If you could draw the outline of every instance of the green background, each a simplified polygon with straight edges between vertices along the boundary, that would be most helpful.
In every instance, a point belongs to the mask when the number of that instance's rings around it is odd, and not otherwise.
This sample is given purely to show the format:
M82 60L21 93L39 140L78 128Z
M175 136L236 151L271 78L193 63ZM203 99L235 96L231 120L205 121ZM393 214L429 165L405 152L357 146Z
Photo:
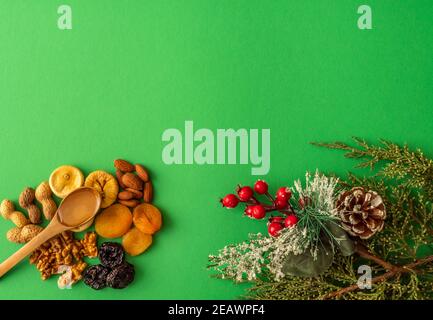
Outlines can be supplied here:
M245 239L249 232L266 231L265 223L242 218L242 209L228 211L219 207L218 198L233 190L237 183L252 184L257 177L250 176L250 165L187 165L167 166L161 161L162 133L167 128L183 128L185 120L193 120L196 128L271 128L271 170L265 178L274 188L291 183L308 169L342 174L354 164L337 153L313 147L307 142L340 140L348 141L353 134L373 141L384 138L422 148L432 157L433 111L433 4L432 0L402 1L249 0L145 1L67 1L73 11L73 30L62 31L57 28L57 9L64 1L0 0L0 197L16 200L25 185L35 186L48 177L52 170L63 163L80 166L86 174L95 169L113 170L112 160L119 157L142 163L150 168L156 191L155 203L164 213L164 226L151 249L141 256L128 259L136 265L137 279L128 289L93 291L80 282L71 290L58 291L55 279L42 282L35 268L24 261L0 281L0 298L85 299L203 299L237 298L246 287L210 278L206 269L207 255L227 244ZM359 30L357 8L366 2L373 9L373 30ZM0 245L0 258L4 259L19 247L3 238ZM10 221L0 221L0 233L4 234L12 226Z

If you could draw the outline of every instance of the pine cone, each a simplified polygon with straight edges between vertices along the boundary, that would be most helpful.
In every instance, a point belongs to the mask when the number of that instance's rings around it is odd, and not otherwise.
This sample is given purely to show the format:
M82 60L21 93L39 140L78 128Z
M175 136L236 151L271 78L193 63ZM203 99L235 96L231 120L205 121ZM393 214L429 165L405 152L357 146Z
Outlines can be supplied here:
M383 229L386 212L383 201L380 195L373 191L366 192L363 187L355 187L350 190L341 193L336 203L336 209L342 221L342 226L347 232L353 236L357 236L363 239L367 239Z

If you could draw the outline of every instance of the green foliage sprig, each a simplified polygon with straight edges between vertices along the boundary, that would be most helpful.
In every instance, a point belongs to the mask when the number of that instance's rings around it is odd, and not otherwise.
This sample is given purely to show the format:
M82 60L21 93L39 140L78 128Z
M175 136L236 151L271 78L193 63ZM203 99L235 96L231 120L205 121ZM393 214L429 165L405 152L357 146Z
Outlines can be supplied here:
M365 160L356 166L360 168L367 167L374 168L379 164L383 164L378 173L386 178L400 180L407 183L408 187L420 189L425 191L429 199L433 199L433 160L425 156L421 149L411 150L407 144L400 146L395 143L381 139L379 145L370 144L361 138L354 137L355 147L342 142L324 143L313 142L312 145L320 146L332 149L347 151L344 157Z
M433 299L433 160L425 156L421 149L411 150L407 145L401 146L382 139L379 145L372 145L361 139L354 137L355 147L341 142L327 143L312 143L315 145L345 151L345 157L364 160L356 167L377 169L377 173L367 177L360 177L350 172L346 180L339 180L339 187L346 190L356 186L380 193L386 207L387 215L384 228L368 240L356 239L355 255L348 257L341 255L335 255L332 266L321 276L310 278L297 277L288 275L276 281L266 269L255 281L245 297L257 299L351 299L355 300L376 299L398 300L403 299ZM360 290L357 284L358 278L358 266L368 264L372 271L372 288Z

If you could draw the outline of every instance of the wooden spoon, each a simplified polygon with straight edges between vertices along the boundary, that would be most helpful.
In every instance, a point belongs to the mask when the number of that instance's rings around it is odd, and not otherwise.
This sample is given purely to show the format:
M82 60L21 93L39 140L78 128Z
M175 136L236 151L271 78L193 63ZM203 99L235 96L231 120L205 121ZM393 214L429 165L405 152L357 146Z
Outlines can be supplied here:
M43 231L3 262L0 265L0 277L1 277L32 252L48 240L61 233L84 225L94 218L100 207L102 199L99 193L94 189L86 187L82 187L71 192L61 203L55 215L47 227Z
M78 227L71 229L72 232L77 233L82 232L89 228L93 225L94 221L94 217L87 222L83 224Z

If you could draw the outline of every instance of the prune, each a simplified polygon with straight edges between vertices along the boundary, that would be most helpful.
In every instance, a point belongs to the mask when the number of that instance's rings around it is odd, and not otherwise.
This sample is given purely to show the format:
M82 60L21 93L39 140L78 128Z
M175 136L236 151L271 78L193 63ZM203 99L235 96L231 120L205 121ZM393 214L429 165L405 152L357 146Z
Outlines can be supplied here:
M134 266L126 262L123 263L115 268L108 274L107 279L107 285L110 287L117 289L122 289L128 286L134 279L135 275L135 271Z
M124 251L121 245L117 243L111 242L105 242L100 246L99 251L99 258L102 265L109 268L113 268L117 266L122 264L124 260Z
M84 282L85 284L94 289L97 290L105 288L107 285L107 275L112 271L108 268L103 266L104 265L98 264L100 265L95 265L90 267L86 269L83 276Z

